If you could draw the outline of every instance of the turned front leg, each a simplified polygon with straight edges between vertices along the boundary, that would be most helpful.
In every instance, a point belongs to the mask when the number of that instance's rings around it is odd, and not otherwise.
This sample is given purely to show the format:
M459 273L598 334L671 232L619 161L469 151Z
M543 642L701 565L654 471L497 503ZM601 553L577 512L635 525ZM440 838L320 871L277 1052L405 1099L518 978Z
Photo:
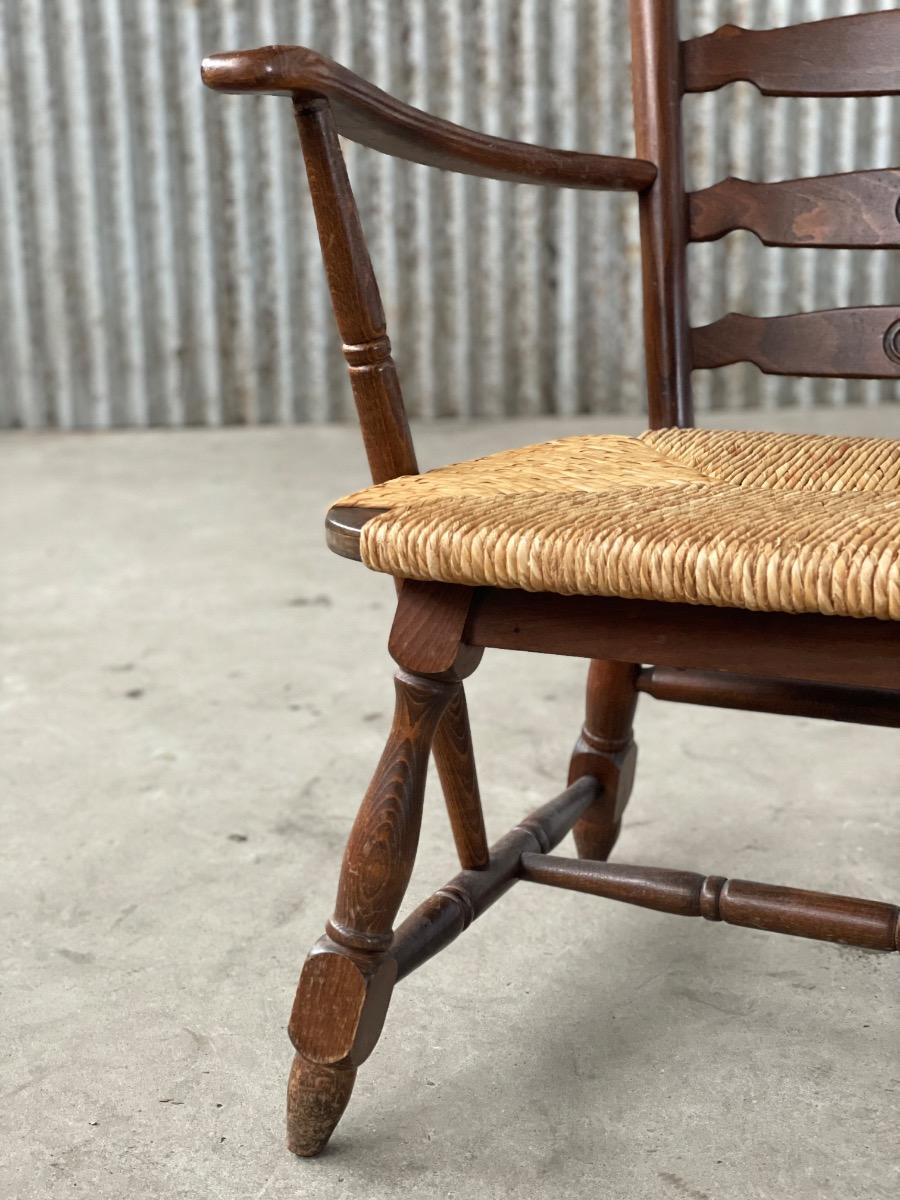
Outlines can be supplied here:
M631 731L637 700L636 682L639 670L638 665L597 660L591 662L587 685L585 722L571 759L569 774L569 784L586 774L592 776L602 783L602 793L575 826L573 832L578 852L584 859L607 859L620 833L621 819L632 789L637 752Z
M355 820L344 855L335 909L324 936L309 954L301 974L288 1031L296 1053L288 1090L288 1146L296 1155L313 1156L325 1146L350 1097L357 1067L369 1056L381 1032L396 975L396 962L389 954L393 924L412 871L419 836L426 771L433 737L445 708L461 685L455 682L432 680L400 671L395 675L396 705L388 742Z

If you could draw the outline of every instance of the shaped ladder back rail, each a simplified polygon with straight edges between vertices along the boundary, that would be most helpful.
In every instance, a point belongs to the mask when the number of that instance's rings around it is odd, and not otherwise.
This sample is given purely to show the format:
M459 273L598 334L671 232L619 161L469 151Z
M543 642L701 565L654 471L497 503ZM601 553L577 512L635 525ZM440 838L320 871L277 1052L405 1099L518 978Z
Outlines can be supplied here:
M706 326L694 328L691 332L693 361L695 369L723 367L738 362L753 362L763 373L811 377L876 378L900 378L900 306L869 306L802 313L767 318L731 313Z
M764 96L826 97L831 96L859 97L900 94L900 27L895 10L829 18L775 29L752 30L726 25L709 34L686 41L682 46L684 90L690 93L716 90L728 84L743 81L752 83Z
M681 44L683 87L686 92L712 91L739 81L748 81L766 96L871 96L900 94L900 9L831 18L776 29L749 30L730 25ZM688 197L688 227L691 240L707 242L735 229L748 229L767 245L824 248L900 248L900 167L886 164L884 169L767 183L728 178ZM733 312L690 334L693 368L714 368L749 361L768 374L848 378L897 378L900 374L900 308L853 308L761 318Z
M900 167L764 183L729 177L689 196L689 236L693 242L714 241L738 229L752 232L764 245L778 247L869 248L900 249Z
M352 1093L356 1072L378 1041L395 983L444 948L519 879L603 896L668 912L885 950L897 949L900 911L894 905L659 868L608 864L631 788L636 757L632 728L637 696L900 727L900 621L721 608L679 603L450 584L425 578L402 581L388 649L398 665L395 709L388 741L356 816L343 861L334 913L302 969L289 1029L296 1053L288 1090L288 1143L298 1155L316 1155L326 1144ZM533 146L468 130L403 104L313 50L279 46L209 56L203 63L203 82L217 91L282 95L292 99L330 290L372 476L378 482L418 473L416 459L374 273L341 150L339 134L376 150L428 166L519 183L636 192L640 210L649 414L652 428L692 424L690 371L746 357L767 370L896 375L899 308L789 315L768 324L733 315L692 332L687 310L686 245L745 227L772 245L887 247L900 244L893 191L900 168L769 184L727 180L688 197L683 180L682 96L745 78L774 95L900 94L900 9L770 31L724 30L680 44L675 0L630 0L636 159ZM568 789L488 847L462 681L475 669L486 647L590 658L584 725L571 758ZM428 755L435 755L462 870L393 929L416 856ZM358 559L360 530L381 509L342 506L327 515L327 543L339 554ZM574 834L579 860L547 856L569 830Z

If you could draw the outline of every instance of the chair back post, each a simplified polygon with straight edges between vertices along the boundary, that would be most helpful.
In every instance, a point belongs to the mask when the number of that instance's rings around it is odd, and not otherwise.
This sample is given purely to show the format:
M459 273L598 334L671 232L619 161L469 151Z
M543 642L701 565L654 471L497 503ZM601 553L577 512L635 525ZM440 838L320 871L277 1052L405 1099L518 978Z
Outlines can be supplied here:
M644 322L649 427L692 426L693 422L688 304L686 282L687 209L684 183L681 104L683 90L676 0L630 0L633 85L636 155L655 164L658 174L653 184L639 195L642 255Z
M398 476L419 473L396 368L391 351L380 294L329 104L325 99L295 97L294 110L335 318L340 334L373 482L379 483Z

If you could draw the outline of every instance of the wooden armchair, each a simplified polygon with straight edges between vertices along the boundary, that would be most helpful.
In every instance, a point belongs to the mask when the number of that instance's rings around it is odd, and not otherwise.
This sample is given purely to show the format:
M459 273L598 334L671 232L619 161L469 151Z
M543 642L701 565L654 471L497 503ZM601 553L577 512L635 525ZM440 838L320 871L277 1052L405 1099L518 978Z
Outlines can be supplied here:
M288 1092L288 1144L300 1156L321 1151L348 1102L357 1068L375 1047L395 983L442 949L519 879L683 915L883 950L900 949L900 909L888 904L665 868L609 864L636 768L632 723L638 696L898 727L900 718L900 441L710 432L692 429L690 372L745 360L775 374L900 378L900 308L861 308L760 319L733 313L700 330L689 328L685 246L743 227L771 245L900 247L900 168L768 184L730 180L686 196L682 177L681 96L747 79L769 95L859 95L900 93L900 9L759 32L727 26L708 36L679 43L675 0L631 0L636 160L523 145L469 131L406 106L309 49L276 47L210 56L202 65L205 84L225 92L265 92L292 97L334 307L375 485L343 498L327 515L330 548L397 578L399 599L388 648L399 666L391 734L348 840L334 913L303 967L289 1028L296 1055ZM339 144L338 133L383 152L449 170L547 186L634 190L641 208L649 430L642 438L566 438L419 475L379 296ZM574 748L567 788L489 848L486 840L462 682L489 646L589 658L586 723ZM393 929L415 857L427 761L435 755L462 870ZM549 853L573 829L579 860Z

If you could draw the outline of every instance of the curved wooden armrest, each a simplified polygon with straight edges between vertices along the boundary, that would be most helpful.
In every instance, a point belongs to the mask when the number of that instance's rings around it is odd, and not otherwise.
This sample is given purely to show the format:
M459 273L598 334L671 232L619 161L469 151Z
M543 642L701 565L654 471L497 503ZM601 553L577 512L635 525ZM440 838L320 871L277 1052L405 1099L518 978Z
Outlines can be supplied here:
M396 157L447 170L508 181L587 189L644 191L657 177L654 164L641 160L568 151L492 137L443 120L401 102L325 56L303 47L272 46L249 50L214 54L204 59L201 70L203 82L212 89L225 92L291 95L297 100L321 98L329 101L339 133L358 143Z

